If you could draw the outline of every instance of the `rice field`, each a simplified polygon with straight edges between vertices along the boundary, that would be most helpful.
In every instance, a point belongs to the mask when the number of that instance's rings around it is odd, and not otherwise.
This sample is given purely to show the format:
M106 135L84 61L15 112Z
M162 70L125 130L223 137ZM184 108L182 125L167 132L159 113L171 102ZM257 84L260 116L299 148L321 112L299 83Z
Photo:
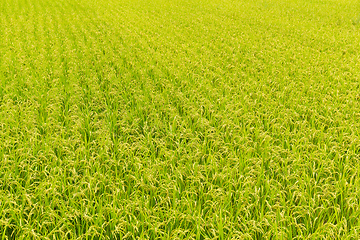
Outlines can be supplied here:
M352 0L64 0L0 0L0 239L112 239L360 239L360 2Z

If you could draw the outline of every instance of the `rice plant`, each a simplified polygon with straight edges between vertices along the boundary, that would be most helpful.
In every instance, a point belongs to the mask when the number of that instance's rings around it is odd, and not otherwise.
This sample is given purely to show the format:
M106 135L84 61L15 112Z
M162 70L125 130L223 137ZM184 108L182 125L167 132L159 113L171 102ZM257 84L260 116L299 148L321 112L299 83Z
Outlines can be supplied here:
M360 2L351 0L328 1L300 0L176 0L172 1L158 0L0 0L0 239L289 239L360 239L360 233L360 59L359 30L356 21L360 8Z

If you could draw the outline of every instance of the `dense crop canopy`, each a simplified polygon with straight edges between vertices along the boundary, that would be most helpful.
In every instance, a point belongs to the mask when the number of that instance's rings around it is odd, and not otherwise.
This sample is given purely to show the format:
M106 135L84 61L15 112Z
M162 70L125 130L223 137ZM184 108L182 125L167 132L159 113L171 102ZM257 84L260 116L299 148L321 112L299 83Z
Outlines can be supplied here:
M0 0L0 239L307 239L360 239L360 56L360 2L346 0L97 0Z

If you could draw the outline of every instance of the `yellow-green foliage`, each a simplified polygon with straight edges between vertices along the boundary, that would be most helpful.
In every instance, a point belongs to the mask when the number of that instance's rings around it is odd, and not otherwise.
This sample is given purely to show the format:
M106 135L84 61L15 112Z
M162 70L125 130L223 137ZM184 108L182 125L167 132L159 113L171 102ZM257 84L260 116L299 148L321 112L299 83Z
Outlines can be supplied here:
M0 0L0 239L301 239L360 239L360 77L360 2L347 0Z

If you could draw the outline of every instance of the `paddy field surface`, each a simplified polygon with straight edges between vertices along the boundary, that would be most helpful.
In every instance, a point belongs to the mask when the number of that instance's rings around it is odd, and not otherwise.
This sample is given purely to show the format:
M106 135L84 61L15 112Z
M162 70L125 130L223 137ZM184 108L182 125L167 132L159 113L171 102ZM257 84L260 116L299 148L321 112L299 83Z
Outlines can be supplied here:
M348 0L69 0L0 0L0 239L196 239L360 239L360 2Z

